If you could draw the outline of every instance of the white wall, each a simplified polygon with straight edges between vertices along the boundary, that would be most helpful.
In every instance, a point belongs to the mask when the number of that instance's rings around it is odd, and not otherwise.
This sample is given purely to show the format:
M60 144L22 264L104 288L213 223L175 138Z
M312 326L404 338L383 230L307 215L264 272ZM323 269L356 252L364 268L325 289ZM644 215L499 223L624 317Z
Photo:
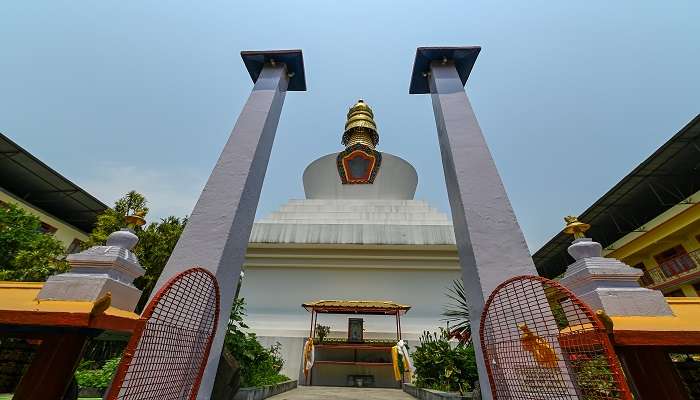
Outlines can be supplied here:
M408 339L409 345L414 345L423 330L436 330L438 326L444 326L441 315L442 309L447 300L444 294L454 279L460 279L460 270L404 270L374 269L266 268L255 268L247 267L241 293L247 304L247 323L258 336L261 343L267 347L279 341L282 345L282 353L285 363L282 373L302 383L301 361L304 338L309 336L310 314L300 306L305 302L323 299L388 300L413 306L401 320L403 338ZM395 338L396 327L394 316L359 316L365 319L365 337L384 338ZM347 319L352 315L319 315L318 323L331 326L331 336L347 337ZM335 371L333 366L323 366L335 377L329 381L317 381L327 383L347 376L347 370ZM376 371L377 380L385 371ZM365 373L359 370L352 373Z
M248 316L247 320L252 329L261 335L270 336L308 336L310 325L310 314L301 307L301 303L324 299L369 300L389 300L413 306L411 310L400 319L404 335L416 338L424 330L444 326L441 314L443 306L447 301L444 293L454 279L460 279L460 270L449 271L441 270L422 271L418 270L349 269L289 268L246 268L241 294L246 299ZM368 333L377 332L386 337L393 337L395 332L395 320L391 317L365 316L365 327ZM322 315L317 322L331 326L332 333L347 334L347 316Z

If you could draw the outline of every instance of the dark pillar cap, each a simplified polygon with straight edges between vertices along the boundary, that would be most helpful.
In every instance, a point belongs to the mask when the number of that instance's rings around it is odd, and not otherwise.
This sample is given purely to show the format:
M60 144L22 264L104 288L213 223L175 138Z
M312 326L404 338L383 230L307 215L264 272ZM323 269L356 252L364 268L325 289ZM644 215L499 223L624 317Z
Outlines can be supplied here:
M265 63L272 61L286 64L287 70L291 75L288 86L287 91L306 91L306 87L304 67L302 51L298 49L292 50L276 50L254 51L241 51L241 56L253 82L256 82Z
M445 59L453 61L460 77L463 85L466 83L481 48L480 46L465 46L463 47L421 47L417 48L413 68L409 90L409 94L425 94L430 93L428 79L424 74L430 70L430 62Z

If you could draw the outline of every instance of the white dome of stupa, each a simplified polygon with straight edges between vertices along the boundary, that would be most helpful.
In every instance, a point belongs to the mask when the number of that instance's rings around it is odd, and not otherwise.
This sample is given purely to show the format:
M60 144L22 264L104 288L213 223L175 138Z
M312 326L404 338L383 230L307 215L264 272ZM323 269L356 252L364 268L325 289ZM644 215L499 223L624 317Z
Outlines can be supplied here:
M338 153L329 154L314 161L306 168L303 174L303 181L306 199L379 199L410 200L414 198L418 180L416 171L410 163L399 157L388 153L381 152L382 159L381 164L373 184L342 184L337 167Z
M304 243L337 244L455 245L455 238L450 218L423 201L414 200L418 179L416 171L409 162L397 156L375 150L379 137L372 110L360 99L349 111L341 143L347 147L344 151L320 157L309 164L302 175L306 199L289 201L277 210L254 224L250 239L254 243Z

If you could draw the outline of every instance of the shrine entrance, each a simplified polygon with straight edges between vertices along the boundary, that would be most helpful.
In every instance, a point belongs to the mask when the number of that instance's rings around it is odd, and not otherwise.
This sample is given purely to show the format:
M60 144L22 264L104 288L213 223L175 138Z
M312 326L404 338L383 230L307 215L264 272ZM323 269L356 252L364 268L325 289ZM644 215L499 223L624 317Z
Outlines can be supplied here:
M311 313L311 329L304 347L303 367L307 385L352 387L401 388L403 381L410 381L410 369L407 363L399 363L399 354L403 355L403 360L408 360L407 351L401 340L401 328L400 317L412 307L388 301L338 300L322 300L303 304L304 308ZM364 316L384 316L396 319L396 338L370 338L364 336L364 320L357 317ZM316 331L323 327L318 323L318 314L325 315L332 314L354 316L348 319L347 335L330 337Z

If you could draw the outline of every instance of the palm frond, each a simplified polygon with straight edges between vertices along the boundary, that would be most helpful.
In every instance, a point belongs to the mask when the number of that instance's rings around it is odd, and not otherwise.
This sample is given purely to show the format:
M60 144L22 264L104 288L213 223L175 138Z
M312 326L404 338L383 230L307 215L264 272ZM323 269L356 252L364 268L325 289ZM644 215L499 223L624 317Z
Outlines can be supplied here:
M461 344L466 345L470 343L471 339L471 332L469 306L466 297L463 283L461 279L453 280L453 286L448 288L445 294L449 301L445 306L442 313L444 321L448 323L450 336L458 339Z

